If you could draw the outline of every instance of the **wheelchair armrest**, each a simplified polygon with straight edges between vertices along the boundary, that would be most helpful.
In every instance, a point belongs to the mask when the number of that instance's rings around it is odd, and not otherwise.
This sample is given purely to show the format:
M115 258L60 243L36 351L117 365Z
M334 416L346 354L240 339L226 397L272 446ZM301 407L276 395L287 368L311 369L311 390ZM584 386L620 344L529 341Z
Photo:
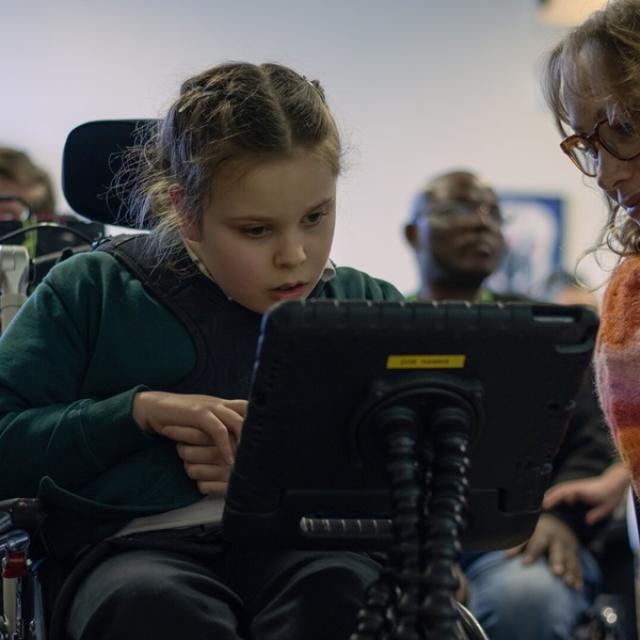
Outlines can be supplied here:
M0 501L0 533L13 529L21 529L30 532L34 532L39 529L46 516L46 515L38 499L13 498L11 499Z

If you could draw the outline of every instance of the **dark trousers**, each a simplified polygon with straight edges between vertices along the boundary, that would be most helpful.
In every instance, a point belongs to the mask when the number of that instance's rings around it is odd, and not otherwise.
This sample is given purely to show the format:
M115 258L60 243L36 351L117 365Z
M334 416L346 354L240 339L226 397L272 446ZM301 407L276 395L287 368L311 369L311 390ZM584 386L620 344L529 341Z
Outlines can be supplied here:
M80 585L70 607L67 623L68 637L72 640L139 640L143 639L166 640L347 640L355 628L357 612L363 603L366 587L378 577L380 565L365 554L349 552L298 552L228 546L215 533L197 538L157 545L120 550L99 564Z

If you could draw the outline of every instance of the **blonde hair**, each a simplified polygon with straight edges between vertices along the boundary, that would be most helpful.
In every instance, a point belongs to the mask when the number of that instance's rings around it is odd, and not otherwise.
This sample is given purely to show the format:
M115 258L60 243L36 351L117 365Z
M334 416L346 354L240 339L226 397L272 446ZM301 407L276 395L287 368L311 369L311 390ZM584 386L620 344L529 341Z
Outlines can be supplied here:
M257 162L290 155L295 149L304 148L319 153L329 164L336 176L340 173L341 145L337 127L325 100L323 89L317 81L310 81L287 67L276 64L257 65L239 62L215 66L187 80L182 84L179 95L163 119L141 134L146 141L134 148L124 164L119 186L129 186L133 174L133 190L129 205L138 227L151 229L151 248L161 260L171 259L181 245L179 230L183 225L199 225L204 207L217 188L216 171L226 162ZM175 192L180 194L180 206L176 207Z
M636 0L613 0L603 9L594 13L583 23L571 31L548 55L543 75L543 90L546 101L555 116L556 123L562 135L567 136L565 125L569 123L569 118L563 97L567 92L587 101L600 102L607 107L609 113L613 110L629 114L640 110L640 2ZM607 246L621 257L640 253L640 228L636 222L629 219L616 202L607 197L609 212L598 243L591 251Z

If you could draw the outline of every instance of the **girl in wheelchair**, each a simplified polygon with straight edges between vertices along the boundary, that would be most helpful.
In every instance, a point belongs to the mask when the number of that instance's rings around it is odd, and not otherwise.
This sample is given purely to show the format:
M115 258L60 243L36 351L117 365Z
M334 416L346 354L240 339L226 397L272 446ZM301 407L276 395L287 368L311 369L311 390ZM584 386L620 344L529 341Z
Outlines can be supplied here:
M0 341L0 498L38 495L48 512L42 539L53 554L69 559L107 539L108 552L79 584L65 617L64 632L71 639L184 638L336 639L350 637L367 586L378 576L379 565L366 554L343 552L291 552L238 547L221 539L217 527L236 445L241 436L261 315L278 300L314 298L401 300L394 286L350 268L337 267L329 260L336 214L336 187L341 155L339 134L320 85L281 65L233 63L213 67L185 81L175 102L132 153L126 168L136 174L130 214L150 233L115 238L90 253L74 256L53 269L20 311Z

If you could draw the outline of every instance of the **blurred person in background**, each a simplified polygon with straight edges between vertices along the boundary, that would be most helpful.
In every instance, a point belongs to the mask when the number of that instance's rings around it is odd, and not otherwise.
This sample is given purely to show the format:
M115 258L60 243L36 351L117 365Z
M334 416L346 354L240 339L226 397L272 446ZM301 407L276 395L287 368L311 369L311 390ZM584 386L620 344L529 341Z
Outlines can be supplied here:
M577 621L592 603L599 588L601 570L587 547L607 518L603 516L596 522L585 521L585 504L580 501L557 500L542 512L533 535L527 543L510 550L463 554L463 566L469 585L468 606L492 640L557 640L568 637ZM485 280L499 267L505 248L501 212L496 193L487 183L469 171L454 170L430 179L415 199L409 222L405 227L405 236L415 254L420 276L418 292L408 298L417 301L465 300L473 302L526 301L521 295L497 294L485 287ZM573 481L599 477L612 462L612 453L590 378L586 378L579 394L566 436L554 462L551 488Z
M89 247L90 241L104 234L104 226L100 224L84 221L73 215L62 215L57 212L55 194L52 181L48 173L34 162L28 154L18 149L7 147L0 147L0 243L5 235L39 223L57 223L57 227L50 227L12 236L5 241L10 244L24 244L32 258L37 258L33 275L33 285L37 284L53 264L58 260L65 249L73 247Z

